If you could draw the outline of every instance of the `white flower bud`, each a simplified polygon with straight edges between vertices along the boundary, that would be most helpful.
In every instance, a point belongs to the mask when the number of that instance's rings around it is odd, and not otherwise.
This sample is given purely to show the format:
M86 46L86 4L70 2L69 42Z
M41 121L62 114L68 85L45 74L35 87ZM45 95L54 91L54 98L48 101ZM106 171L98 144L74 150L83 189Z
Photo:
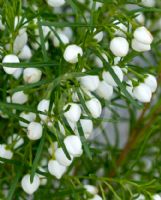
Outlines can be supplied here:
M63 30L63 32L69 39L70 41L73 37L73 31L71 27L65 27Z
M96 90L99 84L99 77L95 75L96 76L88 75L86 76L84 76L80 78L80 82L81 86L85 88L90 91L92 91Z
M24 81L27 83L34 83L38 82L41 78L42 73L41 70L40 70L36 68L26 68L25 70L24 68L23 77Z
M28 95L26 94L22 91L17 91L19 92L15 92L12 96L12 103L21 104L23 104L27 102L28 100Z
M7 55L3 58L2 63L19 63L20 62L17 56L12 54L8 55ZM12 73L16 72L17 68L18 69L20 68L7 67L3 67L4 71L8 74L14 74Z
M145 196L142 194L138 195L137 193L136 195L134 195L135 200L145 200ZM135 198L136 197L138 198Z
M94 98L92 98L92 99L87 101L86 104L87 107L93 118L97 118L100 117L102 111L102 107L100 101L98 99Z
M100 32L94 35L94 38L98 43L102 41L104 35L103 31Z
M44 99L40 101L37 107L37 110L42 112L47 113L49 109L49 107L50 101L46 99ZM41 120L46 121L48 117L48 116L44 114L39 114L39 118L40 116Z
M13 46L13 50L15 54L19 53L23 48L26 44L28 39L28 36L26 32L22 32L24 33L18 35L15 40Z
M65 0L47 0L48 5L52 7L60 7L64 5L65 4Z
M102 75L104 81L108 83L110 85L114 87L118 86L117 85L117 84L110 73L108 71L104 71ZM118 78L122 83L123 80L123 73L120 67L118 66L112 66L112 68L114 72Z
M23 177L21 181L21 186L24 191L28 194L30 195L37 191L40 185L40 180L38 176L39 175L34 175L34 178L32 184L30 181L30 176L31 175L27 174L24 176Z
M64 110L67 109L68 105L69 107L69 109L64 113L64 117L65 116L67 120L74 122L76 122L80 119L81 113L81 109L79 105L75 103L71 103L67 104L64 108Z
M153 200L161 200L161 196L157 194L156 193L153 197Z
M142 5L149 7L154 7L155 5L155 0L143 0L141 1Z
M23 60L27 60L31 59L32 55L32 53L30 47L27 45L25 45L22 49L18 56L19 58Z
M101 59L97 56L95 56L95 64L98 66L96 67L103 68L103 63ZM103 53L102 56L106 61L107 63L109 61L107 55Z
M58 179L59 179L63 176L67 169L68 168L60 164L59 163L59 162L55 160L50 160L48 163L48 170L50 174L54 176Z
M57 33L62 43L65 45L69 43L69 38L60 30L58 30ZM59 47L60 46L60 42L56 35L52 34L52 37L51 37L53 44L55 47Z
M142 43L135 39L132 39L132 49L138 52L143 52L151 50L151 48L150 44L146 44Z
M134 97L141 102L146 103L150 102L152 95L151 89L146 84L142 83L136 87L134 87L133 92Z
M84 185L84 187L87 191L88 192L94 195L96 195L98 192L98 190L95 186L91 185Z
M71 160L68 159L65 154L62 148L57 148L59 149L56 149L55 153L55 157L56 159L60 164L64 166L68 166L71 165L72 161L73 161L73 157L71 155Z
M135 19L138 23L143 24L145 23L145 18L143 13L140 12L135 14L137 15L135 18Z
M18 68L12 75L15 79L19 79L23 71L23 68Z
M27 112L22 112L21 114L20 112L20 117L23 118L29 122L33 122L36 118L36 114L31 112L25 113ZM25 127L29 126L27 125L29 124L22 121L19 121L20 126Z
M125 34L128 30L128 28L122 23L118 21L120 20L116 20L112 23L114 23L116 27L117 27L119 28L114 28L115 32L115 35L120 36L125 36Z
M13 135L8 137L7 142L9 144L14 144L14 149L18 148L19 147L24 144L24 140L21 136L17 134L13 134Z
M7 148L6 144L0 144L0 156L1 158L10 159L13 157L13 152L11 150L7 149Z
M93 195L95 196L89 200L102 200L102 196L101 198L100 196L96 194L97 195Z
M41 124L37 122L30 122L30 123L27 128L27 135L30 140L37 140L41 138L42 136L43 128Z
M64 143L69 154L73 156L73 157L77 157L81 156L82 152L83 153L81 140L80 139L79 137L74 135L69 135L71 136L67 136L64 140Z
M76 45L71 45L67 46L64 52L64 59L68 62L73 64L78 62L78 56L82 56L83 54L82 48Z
M145 79L144 82L147 86L151 87L150 88L152 93L156 91L157 87L157 81L155 77L153 75L149 74L148 75Z
M105 82L106 81L101 81L99 84L97 89L96 90L96 94L102 98L104 98L106 100L110 100L113 94L113 87Z
M112 39L110 43L110 49L114 55L119 57L123 57L127 55L129 50L129 44L127 40L125 38L121 37L116 37Z
M146 44L148 44L148 45L152 43L153 39L153 37L150 32L146 29L147 28L143 26L138 28L134 31L133 35L135 39L139 42Z

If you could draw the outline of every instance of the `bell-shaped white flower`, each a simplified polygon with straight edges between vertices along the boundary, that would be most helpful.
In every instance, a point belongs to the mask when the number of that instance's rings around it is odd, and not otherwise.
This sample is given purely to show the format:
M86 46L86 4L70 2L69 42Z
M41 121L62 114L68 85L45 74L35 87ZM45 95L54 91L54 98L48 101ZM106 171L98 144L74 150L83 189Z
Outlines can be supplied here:
M23 177L21 181L21 186L24 191L28 194L30 195L37 191L40 185L40 180L38 175L34 175L34 178L32 184L30 180L30 176L31 175L27 174L24 176Z
M94 35L94 38L98 43L102 41L104 35L103 31L99 32L98 33Z
M35 121L36 117L36 114L32 112L25 113L27 112L22 112L21 114L20 112L20 117L28 121L28 122L32 122ZM20 126L27 127L28 125L29 124L22 121L19 121Z
M95 56L95 61L96 67L103 68L103 63L101 59L97 56ZM102 53L102 56L105 60L107 63L109 61L107 55L104 53Z
M22 91L17 91L19 92L16 92L13 94L11 100L12 98L12 103L21 104L23 104L27 102L28 100L28 95L26 94Z
M141 102L146 103L150 102L152 95L151 89L146 84L142 83L138 85L139 86L134 87L133 92L134 97Z
M62 165L64 166L68 166L71 165L72 161L73 161L73 157L71 155L71 160L68 159L64 152L62 148L57 148L59 149L56 149L55 153L55 157L58 162Z
M20 58L18 59L27 60L31 59L32 55L32 53L30 47L27 45L25 45L20 52L18 56Z
M15 79L19 79L23 71L23 69L22 68L18 68L12 75Z
M110 43L110 49L114 55L119 57L123 57L127 55L129 50L129 44L127 40L125 38L121 37L116 37L112 39Z
M138 28L134 31L133 35L135 39L139 42L146 44L151 44L153 40L153 36L151 34L146 28L146 27L143 26Z
M135 19L138 23L143 24L144 24L145 21L145 17L143 13L142 12L138 12L137 14L136 12L136 16Z
M0 144L0 156L1 158L10 159L13 157L13 152L11 150L7 149L7 145L5 144Z
M73 44L74 45L71 45L67 46L64 52L64 59L68 62L72 64L77 63L78 61L78 56L82 56L83 54L82 48L78 46Z
M23 77L24 81L27 83L34 83L38 82L41 78L42 73L41 70L40 70L36 68L26 68L25 70L24 68Z
M96 92L96 94L102 98L104 98L106 100L110 100L113 94L113 87L105 82L106 81L100 81L100 82L95 92Z
M19 63L20 62L17 56L12 54L8 54L10 55L7 55L3 58L2 63ZM19 68L7 67L4 66L3 68L6 73L8 74L12 74L16 72L16 70L20 69Z
M64 108L64 110L68 108L69 106L69 109L64 113L64 117L65 116L67 120L74 122L76 122L80 119L81 113L81 109L79 105L75 103L71 103L67 104Z
M82 152L83 153L81 140L80 139L79 137L74 135L69 135L71 136L67 136L64 140L64 143L69 154L73 156L73 157L77 157L81 156Z
M157 194L156 193L153 197L153 200L161 200L161 196Z
M50 174L54 176L58 179L59 179L63 176L67 169L68 168L64 166L59 163L58 161L54 160L50 160L48 163L48 170Z
M114 23L116 27L117 27L119 28L114 28L115 32L115 35L120 36L125 36L125 33L129 30L127 29L129 28L122 23L118 21L120 20L116 20L112 23Z
M37 140L41 138L42 137L43 129L42 125L40 123L36 122L30 122L30 123L27 128L27 135L30 140Z
M141 0L142 5L143 5L147 7L154 7L156 2L155 0Z
M157 81L155 77L153 75L149 74L148 74L146 78L144 79L144 83L150 87L152 93L156 91L157 87Z
M117 84L112 76L108 71L104 71L102 75L104 81L110 85L114 87L118 86L117 85ZM120 67L118 66L112 66L112 68L114 72L118 78L122 83L123 80L123 73Z
M60 38L61 42L65 45L69 43L69 38L64 34L66 33L64 33L60 30L58 30L57 33L58 37L59 35L59 39L57 37L57 36L53 34L51 35L51 39L53 43L53 44L55 47L59 47L60 45L60 41L59 40Z
M92 185L84 185L84 187L87 191L88 192L94 195L95 195L99 192L98 191L97 187L96 187Z
M93 98L90 100L86 101L86 105L93 118L97 118L100 117L102 111L102 107L100 101L98 99L94 98Z
M65 0L47 0L48 5L52 7L60 7L64 5L65 4Z
M99 84L99 77L95 75L96 76L88 75L86 76L84 76L80 78L80 82L81 86L85 88L90 91L92 91L96 90Z
M95 195L94 196L94 197L89 200L103 200L102 197L97 194Z
M24 33L18 34L18 35L14 41L13 48L14 53L16 54L20 52L26 44L28 39L28 36L26 32L22 32Z
M13 135L8 137L7 142L9 145L12 144L14 144L14 149L16 149L23 145L24 144L24 140L21 136L17 134L13 134Z
M138 52L145 52L151 50L151 48L150 44L146 44L142 43L135 39L132 39L132 49Z
M37 110L43 112L47 114L47 113L49 109L49 107L50 101L46 99L44 99L40 101L37 107ZM48 117L47 115L43 114L39 114L39 118L40 117L42 121L46 121Z

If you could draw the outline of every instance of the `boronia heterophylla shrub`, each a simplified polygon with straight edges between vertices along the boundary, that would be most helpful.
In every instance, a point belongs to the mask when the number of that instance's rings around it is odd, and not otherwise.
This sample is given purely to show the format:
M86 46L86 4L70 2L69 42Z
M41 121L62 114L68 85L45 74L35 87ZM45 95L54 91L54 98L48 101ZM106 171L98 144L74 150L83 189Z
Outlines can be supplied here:
M1 60L0 77L0 199L4 200L41 199L65 200L70 199L77 200L81 199L96 200L128 200L132 199L143 200L150 199L161 200L160 166L161 160L160 135L161 125L160 121L161 101L160 89L161 57L160 39L161 29L161 2L156 0L29 0L1 0L0 5L0 56Z

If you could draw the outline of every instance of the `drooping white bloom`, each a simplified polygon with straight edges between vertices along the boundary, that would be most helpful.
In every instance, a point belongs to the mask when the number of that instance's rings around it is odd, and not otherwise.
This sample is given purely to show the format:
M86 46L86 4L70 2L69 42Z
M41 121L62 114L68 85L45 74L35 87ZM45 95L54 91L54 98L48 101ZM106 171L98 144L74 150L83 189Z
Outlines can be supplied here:
M81 86L85 88L90 91L92 91L96 90L99 84L99 77L95 75L96 76L88 75L86 76L84 76L80 78L80 82Z
M28 95L26 94L22 91L17 91L19 92L15 92L12 96L12 103L21 104L23 104L27 102L28 100Z
M86 105L93 118L97 118L100 117L102 111L102 107L100 101L98 99L94 98L93 98L90 100L86 101Z
M27 83L34 83L38 82L41 78L42 73L41 70L40 70L36 68L26 68L25 70L24 68L23 77L24 81Z
M143 26L138 28L134 31L133 35L136 40L142 43L147 44L151 44L153 40L153 36L151 34L146 28L146 27Z
M102 75L104 81L106 82L110 85L114 87L118 86L117 85L117 84L112 76L108 71L104 71ZM118 66L112 66L112 68L115 74L122 83L123 80L123 73L120 67Z
M143 0L141 1L142 5L149 7L154 7L155 5L155 0Z
M20 60L21 59L24 60L28 60L32 57L32 53L30 47L27 45L25 45L20 52L18 56Z
M49 107L50 101L46 99L44 99L40 101L37 107L37 110L42 112L47 113L49 109ZM41 120L46 121L48 117L48 116L44 114L39 114L39 118L40 116Z
M41 138L42 137L43 129L42 125L40 123L36 122L30 122L30 123L27 128L27 135L30 140L37 140Z
M102 41L104 35L103 31L101 31L94 35L94 38L98 43Z
M64 110L68 108L69 106L69 109L64 113L64 117L65 116L67 120L74 122L76 122L80 119L81 113L81 109L79 105L75 103L68 103L64 108Z
M142 83L138 85L139 86L134 87L133 92L134 97L141 102L146 103L150 102L152 95L151 89L146 84Z
M64 5L65 4L65 0L47 0L48 5L52 7L60 7Z
M22 112L21 114L20 112L20 117L23 118L29 122L33 122L36 118L36 114L32 112L25 113L27 112ZM29 124L22 121L19 121L20 126L27 127L28 125Z
M100 82L96 90L96 94L102 98L103 98L106 100L112 99L111 98L113 94L113 87L105 82L106 81L100 81Z
M18 148L19 147L24 144L24 140L21 136L17 134L13 134L13 135L8 137L7 142L9 144L14 144L14 149Z
M103 63L101 59L97 56L95 56L95 62L97 67L102 68L103 67ZM109 61L107 55L104 53L102 53L102 56L105 60L107 63Z
M153 197L153 200L161 200L161 196L157 194L156 193Z
M23 71L23 68L18 68L12 75L15 79L19 79Z
M157 81L155 77L153 75L149 74L148 74L146 78L144 79L144 83L150 87L152 93L156 91L157 87Z
M3 58L2 63L19 63L20 62L17 56L12 54L8 54L10 55L7 55ZM20 69L19 68L7 67L3 67L4 71L8 74L12 74L16 72L16 70Z
M82 56L83 54L82 48L78 46L73 44L74 45L71 45L67 46L64 52L64 59L68 62L72 64L77 63L78 61L78 56Z
M59 149L56 149L55 153L55 157L56 159L60 164L64 166L68 166L72 163L73 159L72 155L71 157L71 160L68 159L64 152L62 148L57 148Z
M110 49L114 55L119 57L123 57L127 55L129 50L129 44L127 40L125 38L121 37L116 37L112 39L110 43Z
M50 160L48 163L48 170L50 174L54 176L58 179L59 179L63 176L67 169L68 168L60 164L59 163L59 162L55 160Z
M79 137L74 135L69 135L71 136L67 136L64 140L64 143L69 154L73 156L73 157L77 157L81 156L82 152L83 153L81 140L80 139Z
M137 13L136 14L135 20L139 23L142 24L144 24L145 20L145 17L143 13L139 12Z
M119 27L114 29L115 31L115 35L120 36L125 36L125 32L126 33L128 29L129 28L122 23L118 21L120 20L116 20L112 23L114 23L116 27Z
M84 185L84 187L87 191L88 192L94 195L95 195L99 192L98 191L97 187L96 187L92 185Z
M59 37L62 43L65 45L69 43L69 39L65 34L63 31L59 30L55 31L57 32L57 34ZM52 34L51 37L51 41L52 39L53 44L55 47L59 47L60 46L60 42L56 35Z
M0 156L1 158L10 159L13 157L13 152L11 150L7 149L7 145L5 144L0 144Z
M31 175L27 174L24 176L23 177L21 181L21 186L24 191L28 194L30 195L34 193L39 188L40 184L40 180L38 175L34 175L34 178L32 184L30 180L30 176Z
M132 39L132 47L135 51L140 52L145 52L151 50L151 48L150 44L145 44L140 42L135 39Z
M17 35L16 39L14 40L13 49L14 53L16 54L20 52L26 44L28 40L28 36L26 32L24 32L22 33Z

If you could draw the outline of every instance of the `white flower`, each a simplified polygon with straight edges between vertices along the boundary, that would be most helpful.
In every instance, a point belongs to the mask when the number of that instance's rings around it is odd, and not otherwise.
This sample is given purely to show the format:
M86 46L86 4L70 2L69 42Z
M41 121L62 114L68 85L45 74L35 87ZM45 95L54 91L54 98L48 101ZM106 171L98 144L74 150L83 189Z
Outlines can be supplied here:
M80 82L81 86L85 88L90 91L92 91L96 90L97 86L98 88L99 82L99 77L95 75L96 76L88 75L86 76L84 76L80 78Z
M101 59L97 56L95 56L95 64L98 66L96 67L103 68L103 63ZM107 55L104 53L102 53L102 56L105 60L107 63L109 61Z
M134 87L133 92L134 97L141 102L146 103L150 102L152 95L151 89L146 84L142 83L138 85L139 86Z
M64 33L60 30L58 30L57 33L62 43L65 45L69 43L69 38L64 34L66 33ZM60 42L56 35L52 34L51 37L53 44L55 47L59 47L60 46Z
M88 192L94 195L96 195L98 192L98 190L95 186L91 185L84 185L84 187L87 191Z
M19 79L23 71L23 68L18 68L12 75L15 79Z
M41 138L42 136L43 128L41 124L37 122L30 122L30 123L27 128L27 135L30 140L37 140Z
M64 110L67 109L68 106L70 108L64 113L64 117L65 116L67 120L74 122L76 122L80 119L81 113L81 109L79 105L75 103L71 103L67 104L64 108Z
M79 137L74 135L69 135L71 136L67 136L64 140L64 143L69 154L73 156L73 157L77 157L81 156L82 152L83 152L82 148L82 144L80 139Z
M161 196L157 194L156 193L153 197L153 200L161 200Z
M23 177L21 181L21 186L24 191L28 194L30 195L32 194L39 188L40 184L40 180L38 176L39 175L35 175L32 184L30 181L30 176L31 175L27 174L24 176Z
M97 118L100 117L102 111L102 107L100 101L98 99L94 98L93 98L90 100L86 101L86 105L93 118Z
M102 40L104 35L103 31L99 32L98 33L94 35L94 38L98 43L102 41L100 40Z
M135 39L139 42L144 43L142 44L147 44L147 45L151 44L153 40L153 36L151 34L146 28L146 27L143 26L138 28L134 31L133 35Z
M100 196L96 194L97 195L93 195L95 196L89 200L102 200L102 196L101 198Z
M145 196L142 194L138 195L139 194L134 195L134 197L138 197L134 199L136 200L145 200Z
M27 102L28 100L28 95L26 94L22 91L17 91L19 92L15 92L12 96L12 103L21 104L23 104Z
M20 62L17 56L12 54L8 54L10 55L7 55L3 58L2 63L19 63ZM18 69L20 68L7 67L3 67L4 71L8 74L11 74L15 73L17 69Z
M40 185L44 185L43 186L47 184L47 179L44 175L38 174L37 174L39 177L40 181ZM38 169L42 172L46 172L46 170L42 167L38 167Z
M22 112L21 114L20 112L20 117L23 118L29 122L33 122L36 118L36 114L31 112L25 113L27 112ZM22 121L19 121L20 126L27 127L28 125L29 124Z
M155 5L155 0L143 0L141 1L142 5L149 7L154 7Z
M112 39L110 43L110 49L114 55L119 57L123 57L127 55L129 50L129 44L127 40L125 38L121 37L116 37Z
M156 91L157 87L157 81L155 77L153 75L149 74L148 74L146 78L144 79L144 83L148 86L150 87L152 93Z
M108 83L110 85L114 87L118 86L117 85L117 84L110 73L108 71L104 71L102 75L104 81ZM114 72L118 78L122 83L123 80L123 73L120 67L118 66L112 66L112 68Z
M73 64L78 62L78 56L82 56L83 54L82 48L76 45L71 45L67 46L64 52L64 59L68 62Z
M23 77L24 81L27 83L34 83L38 82L41 78L42 73L41 70L40 70L36 68L26 68L25 70L24 68Z
M53 175L58 179L59 179L63 176L67 169L68 168L60 164L59 163L59 162L55 160L50 160L48 163L48 170L51 175Z
M24 32L18 35L17 36L14 42L13 46L13 50L15 54L19 53L23 48L26 44L28 39L28 36L26 32Z
M30 47L27 45L25 45L22 49L18 56L20 59L24 60L28 60L32 57L32 53Z
M72 155L71 158L71 160L68 159L65 154L62 148L57 148L59 149L56 149L55 153L55 157L58 162L62 165L64 166L68 166L72 163L73 159Z
M13 157L13 152L11 150L7 149L7 148L6 144L0 144L0 156L1 158L10 159Z
M127 26L126 26L122 23L118 21L120 20L116 20L112 23L114 23L116 27L117 27L119 28L114 28L115 32L115 35L120 36L125 36L125 34L128 30Z
M113 94L113 87L105 82L106 81L100 81L100 82L96 90L96 94L102 98L104 98L106 100L110 100Z
M24 144L24 140L21 136L17 134L13 134L13 135L8 137L7 142L9 144L14 144L14 149L18 148L19 147Z
M138 52L143 52L151 50L151 48L150 44L145 44L140 42L135 39L132 39L132 49L133 49Z
M47 113L49 109L49 107L50 101L46 99L44 99L40 101L37 107L37 110L42 112ZM40 116L41 120L46 121L48 117L48 116L44 114L39 114L39 118Z
M64 5L65 4L65 0L47 0L48 5L52 7L60 7Z
M137 13L136 14L135 20L139 23L142 24L144 24L145 20L145 17L143 13L139 12Z

